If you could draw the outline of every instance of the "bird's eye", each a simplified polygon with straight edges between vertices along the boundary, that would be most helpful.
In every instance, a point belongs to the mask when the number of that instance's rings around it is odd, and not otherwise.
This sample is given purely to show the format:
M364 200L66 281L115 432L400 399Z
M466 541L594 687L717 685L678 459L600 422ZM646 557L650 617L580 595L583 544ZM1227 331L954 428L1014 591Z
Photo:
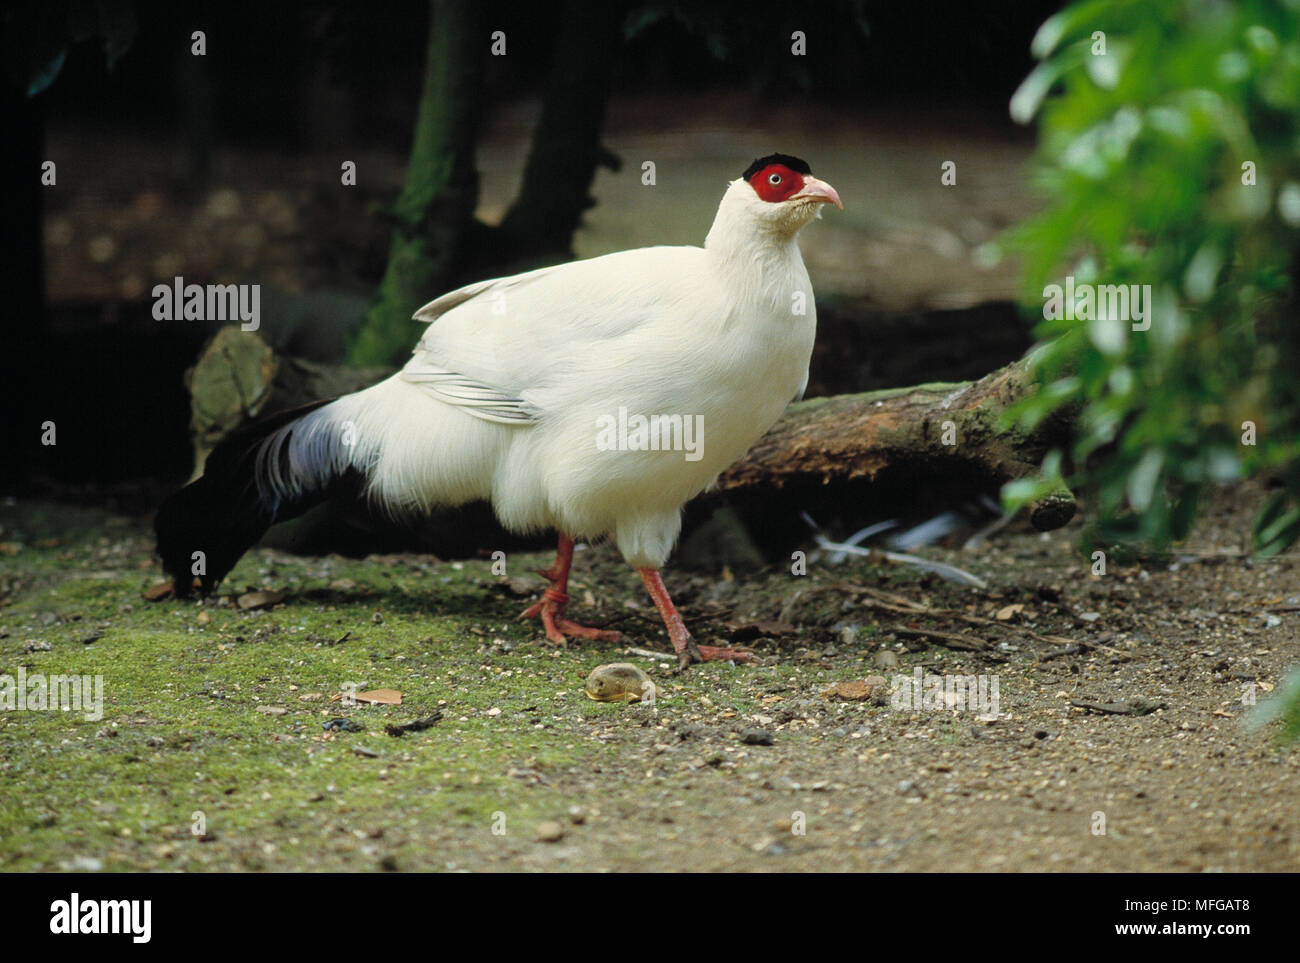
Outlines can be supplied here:
M773 173L769 178L769 183L773 185L777 185L781 183L782 179L779 174Z

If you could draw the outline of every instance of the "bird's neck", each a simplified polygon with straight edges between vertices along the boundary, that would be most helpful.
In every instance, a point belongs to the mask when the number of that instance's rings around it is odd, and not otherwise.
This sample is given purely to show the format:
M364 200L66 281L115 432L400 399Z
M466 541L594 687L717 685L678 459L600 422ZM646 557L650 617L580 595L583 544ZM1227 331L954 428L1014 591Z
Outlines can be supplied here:
M753 223L737 223L738 218L727 217L725 211L721 211L706 239L704 247L715 264L715 269L732 284L755 293L763 292L785 299L789 299L791 287L807 276L795 234L765 230L755 230Z

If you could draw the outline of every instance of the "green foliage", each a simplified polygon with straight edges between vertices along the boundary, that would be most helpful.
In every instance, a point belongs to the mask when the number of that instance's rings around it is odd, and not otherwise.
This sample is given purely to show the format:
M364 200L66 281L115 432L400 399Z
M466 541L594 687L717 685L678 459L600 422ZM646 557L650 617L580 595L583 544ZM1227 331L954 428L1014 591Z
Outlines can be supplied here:
M411 318L416 309L453 287L457 264L465 249L478 196L478 182L474 162L483 55L477 40L481 28L478 8L452 0L431 0L425 73L405 184L392 210L394 229L386 272L363 325L349 345L348 362L361 366L401 365L407 359L419 330Z
M1251 727L1259 727L1272 722L1280 722L1280 739L1294 741L1300 738L1300 668L1289 675L1276 695L1260 704L1258 708L1250 718Z
M1264 473L1281 477L1283 488L1264 509L1255 530L1257 553L1275 554L1300 537L1300 329L1293 322L1300 230L1300 0L1219 2L1204 0L1085 0L1068 7L1041 26L1032 49L1042 62L1014 95L1011 112L1019 119L1040 118L1036 176L1047 205L1002 242L1025 265L1026 303L1043 306L1048 283L1150 286L1149 330L1138 330L1116 311L1099 310L1091 320L1043 319L1032 361L1042 389L1009 414L1025 428L1060 411L1074 413L1078 427L1072 451L1055 453L1040 478L1005 493L1008 501L1022 501L1059 482L1065 464L1072 483L1094 483L1100 512L1098 540L1162 545L1186 536L1206 486Z

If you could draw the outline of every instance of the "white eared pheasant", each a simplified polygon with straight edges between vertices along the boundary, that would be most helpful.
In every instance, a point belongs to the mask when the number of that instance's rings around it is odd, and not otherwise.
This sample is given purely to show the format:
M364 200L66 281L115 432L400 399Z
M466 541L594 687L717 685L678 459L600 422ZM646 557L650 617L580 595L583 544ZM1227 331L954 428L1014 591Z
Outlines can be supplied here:
M437 298L414 315L429 325L405 368L372 388L265 419L231 434L208 458L203 476L164 501L155 521L159 553L179 595L211 590L272 523L296 516L352 481L377 505L398 517L477 500L489 500L502 524L513 532L559 531L559 549L543 598L524 614L540 617L548 639L559 645L568 637L613 640L619 634L585 627L565 616L573 540L609 537L642 577L665 623L680 662L743 657L740 652L694 644L658 573L680 533L682 507L759 440L806 384L816 322L812 289L795 237L827 202L842 207L838 194L797 158L775 153L756 161L726 190L703 247L650 246L470 285Z

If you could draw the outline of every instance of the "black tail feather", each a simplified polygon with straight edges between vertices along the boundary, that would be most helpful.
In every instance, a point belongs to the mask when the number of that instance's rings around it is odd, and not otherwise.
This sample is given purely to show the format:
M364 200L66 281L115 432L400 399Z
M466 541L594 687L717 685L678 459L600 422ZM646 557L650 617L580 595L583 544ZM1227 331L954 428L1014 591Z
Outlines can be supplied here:
M322 489L289 503L283 502L274 507L261 503L255 477L257 449L268 436L331 401L324 400L268 417L231 432L208 456L203 475L166 499L158 510L154 525L157 541L157 552L178 596L189 596L196 586L206 595L224 578L244 553L260 539L272 523L295 518L330 495Z

